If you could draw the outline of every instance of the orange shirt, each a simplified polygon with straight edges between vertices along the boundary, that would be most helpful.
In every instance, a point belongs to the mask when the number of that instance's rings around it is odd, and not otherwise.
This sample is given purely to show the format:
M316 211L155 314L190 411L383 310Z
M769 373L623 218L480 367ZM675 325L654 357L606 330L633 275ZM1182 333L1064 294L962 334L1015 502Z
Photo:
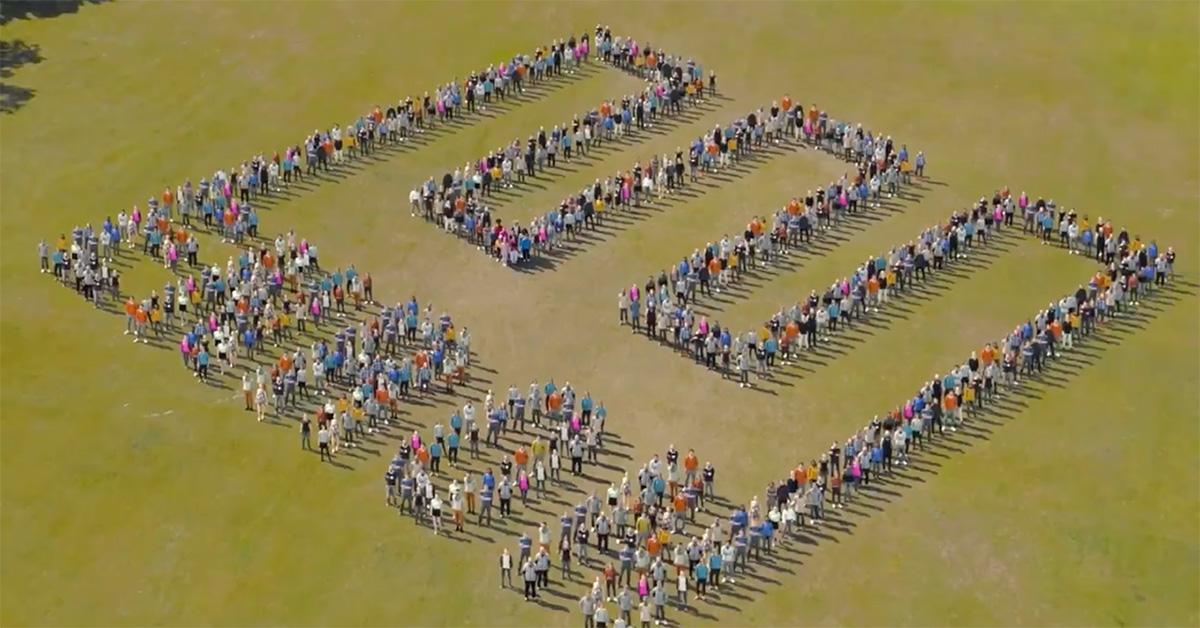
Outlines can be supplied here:
M686 470L693 471L697 469L698 465L698 458L694 454L690 453L684 458L684 466Z
M708 266L710 273L715 274L719 273L720 269L720 264L718 259L715 257L710 261Z
M138 323L144 324L147 319L147 313L143 308L139 307L135 310L134 316Z
M556 391L552 393L548 398L548 405L552 411L556 411L560 408L562 404L562 398L560 393Z
M514 460L518 466L519 465L524 466L528 461L528 454L523 447L519 447L514 453Z
M953 392L948 392L944 397L943 403L944 409L948 411L957 409L957 398Z
M138 307L135 301L131 297L125 304L125 309L126 313L130 316L135 316Z
M661 548L661 545L658 540L654 535L650 535L647 539L646 544L646 549L648 554L653 557L658 556Z
M674 509L677 513L686 511L687 502L682 491L677 493L673 501Z

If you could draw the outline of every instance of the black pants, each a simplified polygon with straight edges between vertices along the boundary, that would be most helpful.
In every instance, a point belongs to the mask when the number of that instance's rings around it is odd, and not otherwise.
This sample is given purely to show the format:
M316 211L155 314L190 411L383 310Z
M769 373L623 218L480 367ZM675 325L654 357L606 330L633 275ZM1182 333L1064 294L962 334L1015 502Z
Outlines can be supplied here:
M525 597L530 598L535 598L537 585L536 581L524 580L524 593Z
M573 475L578 475L582 473L583 463L583 459L580 457L572 457L571 466L571 470Z

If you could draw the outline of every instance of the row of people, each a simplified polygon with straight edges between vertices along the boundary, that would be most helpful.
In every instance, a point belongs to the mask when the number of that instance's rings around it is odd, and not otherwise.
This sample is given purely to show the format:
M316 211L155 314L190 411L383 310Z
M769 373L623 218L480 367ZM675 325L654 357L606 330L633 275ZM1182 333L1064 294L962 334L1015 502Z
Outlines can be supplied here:
M586 31L578 36L572 34L535 49L436 86L419 98L407 97L388 107L375 106L345 125L315 130L298 143L269 154L260 153L226 170L220 169L194 186L191 179L148 198L144 210L138 204L114 217L108 215L98 227L91 223L73 228L70 238L61 234L53 251L44 239L38 243L39 269L75 286L77 292L98 302L107 291L95 287L119 286L119 274L113 266L114 257L122 255L122 247L133 249L140 238L142 252L174 269L183 260L196 267L200 244L192 232L201 224L219 233L225 241L240 244L257 235L258 217L254 203L321 172L328 172L332 165L372 151L380 145L398 144L442 121L457 120L473 109L477 96L482 102L521 94L527 85L555 79L587 58L592 35Z
M645 67L647 84L639 92L605 100L572 117L571 121L553 125L549 131L543 125L524 142L519 138L439 177L431 176L409 194L413 217L420 213L429 221L437 221L434 208L462 197L468 202L477 197L487 199L497 190L517 187L547 170L557 168L559 159L568 162L608 143L637 136L644 139L643 130L681 113L685 104L697 104L703 96L703 69L692 60L683 63L681 59L639 44L636 40L613 39L610 31L596 35L636 59L638 67ZM587 58L586 39L582 55Z
M606 212L638 208L643 202L652 203L715 172L727 169L772 145L789 142L825 148L860 165L854 191L846 190L846 196L855 196L855 205L880 202L882 194L898 195L900 184L910 182L913 167L906 148L861 128L836 121L814 107L807 113L786 94L781 102L772 103L698 137L685 148L679 146L675 152L636 162L631 169L597 180L577 193L563 199L557 208L522 225L518 221L505 225L483 202L460 195L453 199L432 193L442 209L440 219L448 232L461 235L506 265L518 265L554 252L602 223ZM851 147L843 152L819 140L824 136L852 139ZM836 198L818 213L824 222L831 221ZM837 211L838 218L850 207L848 199ZM815 130L811 135L797 130L811 125ZM919 154L915 160L924 168L924 156Z
M957 431L1005 395L1019 395L1026 380L1039 378L1047 362L1086 342L1101 327L1133 311L1149 292L1171 281L1174 260L1151 243L1142 246L1138 240L1119 236L1115 259L1072 292L1049 304L1000 340L988 343L943 375L934 375L908 398L807 463L801 462L765 487L763 495L751 497L747 505L735 507L727 522L716 521L701 535L675 545L664 558L651 558L641 547L619 554L620 568L607 563L578 603L587 624L613 620L614 625L630 625L635 609L643 625L662 622L672 598L680 609L687 607L689 590L700 598L734 582L733 575L809 526L819 526L835 511L869 493L873 484L886 480L948 432ZM990 214L993 228L1003 223L1008 194L999 194L992 206L984 199L971 211L976 215ZM533 564L534 591L539 582L540 554ZM617 609L611 614L604 604L615 602ZM510 562L501 557L502 571ZM638 581L631 592L630 579Z
M428 522L436 535L442 532L442 516L449 515L456 533L463 531L467 515L475 515L477 524L491 526L497 514L493 506L497 500L500 519L511 515L514 497L525 507L531 499L538 503L546 498L548 488L561 485L564 468L569 464L572 477L584 474L585 466L597 464L603 451L607 409L585 392L581 397L568 381L560 389L552 379L542 386L533 381L526 396L512 385L506 398L499 398L489 389L479 410L471 401L452 413L447 424L437 423L428 439L416 431L400 445L385 474L386 502L421 522ZM483 456L481 449L504 452L502 438L519 442L511 453L501 453L497 471L489 466L478 477L469 471ZM451 478L443 492L436 486L438 478ZM461 483L453 474L465 470Z

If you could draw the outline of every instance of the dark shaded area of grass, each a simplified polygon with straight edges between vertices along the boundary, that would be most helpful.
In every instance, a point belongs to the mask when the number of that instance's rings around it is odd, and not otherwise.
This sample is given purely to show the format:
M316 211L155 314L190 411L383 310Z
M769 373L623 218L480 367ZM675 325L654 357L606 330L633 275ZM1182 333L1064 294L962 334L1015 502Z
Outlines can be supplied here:
M9 83L16 70L26 65L42 62L45 58L42 56L40 46L18 39L9 41L0 41L0 85L0 112L9 114L14 113L26 104L37 94L35 89ZM25 0L0 3L0 26L15 20L51 18L77 12L83 4L99 4L109 0Z

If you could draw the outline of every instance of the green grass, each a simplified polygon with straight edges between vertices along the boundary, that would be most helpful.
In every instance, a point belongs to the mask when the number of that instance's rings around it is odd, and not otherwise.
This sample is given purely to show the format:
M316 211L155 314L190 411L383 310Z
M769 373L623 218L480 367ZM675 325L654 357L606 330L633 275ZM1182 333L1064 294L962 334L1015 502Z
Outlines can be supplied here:
M254 424L231 394L196 385L171 352L130 345L116 316L97 313L35 271L35 242L138 202L157 190L297 139L307 128L330 124L552 37L604 22L671 50L693 54L719 73L724 102L700 121L605 157L502 209L513 214L548 207L580 184L677 145L699 131L786 93L925 150L936 184L912 202L720 313L736 324L751 324L800 292L842 276L867 254L902 241L999 184L1046 195L1178 248L1186 287L1142 324L1090 348L1094 363L1063 374L946 458L934 457L871 516L846 516L851 531L803 548L733 597L701 610L723 624L1194 625L1200 621L1198 416L1200 173L1199 13L1190 3L752 5L348 4L245 3L99 4L56 19L11 22L0 37L38 45L44 61L19 68L7 82L36 90L24 108L0 118L0 430L0 623L7 625L134 624L575 624L580 584L553 601L573 614L540 609L494 587L494 558L518 527L462 543L435 539L382 506L383 454L345 459L351 470L333 470L298 452L295 430ZM554 272L517 276L407 216L407 190L430 173L631 85L627 76L607 71L411 153L398 155L263 214L266 233L295 228L319 241L324 259L370 269L389 301L417 294L469 325L492 388L550 376L586 387L611 410L611 426L631 447L625 468L674 442L715 461L730 499L745 499L781 471L893 405L915 386L1083 279L1089 264L1025 242L831 360L767 394L739 390L612 324L618 289L842 170L840 164L808 153L778 158L740 180L647 219L568 260ZM142 294L166 280L166 271L141 262L126 274L128 288ZM446 417L448 402L409 415L426 428ZM228 255L216 242L205 240L205 255Z

